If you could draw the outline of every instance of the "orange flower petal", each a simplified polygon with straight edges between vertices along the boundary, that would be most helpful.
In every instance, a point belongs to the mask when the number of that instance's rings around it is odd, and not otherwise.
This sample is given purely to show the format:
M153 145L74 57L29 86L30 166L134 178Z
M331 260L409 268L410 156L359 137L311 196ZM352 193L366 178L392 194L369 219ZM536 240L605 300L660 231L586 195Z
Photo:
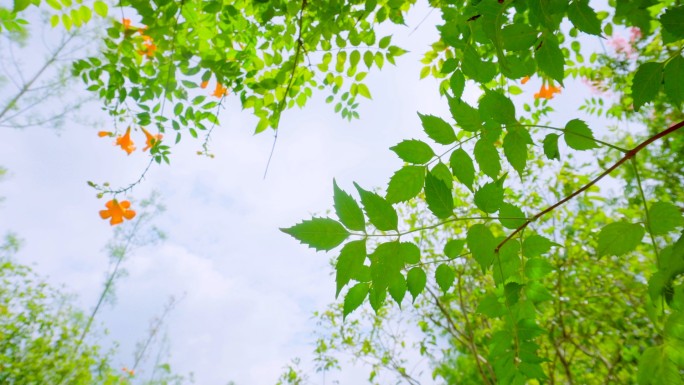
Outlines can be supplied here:
M136 212L133 210L125 210L123 213L123 217L129 220L133 219L136 215Z
M98 134L99 137L112 136L113 136L113 134L112 132L104 131L99 131Z
M102 219L107 219L112 216L109 210L101 210L100 212L99 210L99 215L100 215Z
M528 76L524 76L526 77L522 78L521 83L522 84L524 85L525 84L530 80L530 77Z
M202 81L200 85L200 88L204 89L207 88L209 82L207 81Z
M123 26L126 30L127 29L131 27L131 23L130 19L126 18L123 18L122 21Z

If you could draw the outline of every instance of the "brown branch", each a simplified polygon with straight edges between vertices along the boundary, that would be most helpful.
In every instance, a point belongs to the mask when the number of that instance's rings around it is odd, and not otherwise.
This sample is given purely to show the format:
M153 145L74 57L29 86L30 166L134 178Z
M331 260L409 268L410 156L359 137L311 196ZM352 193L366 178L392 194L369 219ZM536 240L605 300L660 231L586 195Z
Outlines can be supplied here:
M501 247L530 224L542 216L554 210L572 199L583 192L587 190L620 166L621 165L635 156L636 154L655 141L676 131L684 126L684 121L682 121L647 139L628 152L614 164L588 183L556 203L540 212L524 222L522 225L517 228L495 247L495 252L498 253Z

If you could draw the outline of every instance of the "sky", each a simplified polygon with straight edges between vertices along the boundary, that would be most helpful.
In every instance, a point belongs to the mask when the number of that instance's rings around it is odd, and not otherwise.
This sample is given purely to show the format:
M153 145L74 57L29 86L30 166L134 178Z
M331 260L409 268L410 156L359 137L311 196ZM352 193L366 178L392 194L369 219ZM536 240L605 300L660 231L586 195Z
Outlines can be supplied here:
M387 149L405 138L424 138L416 112L447 115L446 105L438 97L436 80L418 80L420 58L437 35L434 26L439 16L419 7L408 17L407 27L393 28L393 42L411 51L397 60L398 68L388 65L366 77L374 100L363 100L359 109L362 119L347 123L322 101L327 95L321 92L303 109L283 113L278 141L266 179L263 175L273 139L272 133L252 135L256 120L240 109L237 100L230 99L210 143L215 159L195 155L202 142L187 139L172 148L171 166L154 166L141 184L128 197L139 200L157 191L166 210L154 222L168 236L164 242L139 248L123 263L127 275L116 282L116 304L104 308L96 319L110 331L104 342L119 341L116 364L130 367L135 343L145 338L150 320L160 315L170 296L180 300L165 320L164 331L168 335L171 367L178 374L193 372L196 384L272 384L292 358L301 356L304 367L308 367L313 349L314 312L334 301L335 287L328 260L332 254L316 253L278 230L315 215L325 215L332 207L332 178L345 190L352 191L354 180L367 189L384 186L392 172L401 166L400 160ZM10 173L0 185L0 233L15 232L25 243L15 260L30 265L49 282L74 295L78 307L90 311L98 299L110 263L105 248L114 231L98 214L105 202L85 181L124 186L138 178L148 159L141 151L128 156L108 138L99 138L96 131L111 129L110 119L101 113L96 101L60 127L4 129L0 146L0 163ZM35 47L44 45L33 42L25 49L14 52L22 70L30 72L38 63ZM367 371L349 366L340 379L341 383L355 383L366 377ZM333 377L310 373L312 384L330 383ZM2 91L9 93L13 86L8 83ZM411 33L425 16L424 24Z

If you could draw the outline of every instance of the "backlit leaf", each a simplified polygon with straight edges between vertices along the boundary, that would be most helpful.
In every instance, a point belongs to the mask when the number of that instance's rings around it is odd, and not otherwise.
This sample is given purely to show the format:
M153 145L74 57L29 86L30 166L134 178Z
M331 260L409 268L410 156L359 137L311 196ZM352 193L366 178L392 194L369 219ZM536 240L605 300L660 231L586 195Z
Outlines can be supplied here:
M440 264L437 268L435 272L435 278L438 285L443 292L447 292L453 284L455 279L455 273L452 267L446 264Z
M598 147L593 138L593 134L591 130L585 122L579 119L573 119L568 122L565 127L564 140L569 147L578 150L586 150Z
M684 79L684 57L680 55L675 57L666 64L664 68L663 79L664 90L668 97L676 104L680 104L684 103Z
M447 145L452 143L457 140L452 126L441 118L431 115L423 115L419 113L419 116L424 130L427 135L437 143Z
M553 244L548 238L535 234L527 237L523 242L523 255L530 258L538 257L548 252Z
M474 200L477 207L481 210L487 213L494 213L499 210L503 202L503 197L504 191L503 186L504 178L500 178L500 179L486 184L475 192Z
M509 25L503 28L501 35L502 35L504 48L507 50L520 51L528 50L537 40L540 31L538 31L527 24L519 23Z
M660 20L663 27L668 33L672 34L675 38L684 39L684 6L680 6L678 7L670 8L661 16Z
M98 0L93 3L93 9L98 16L103 17L103 18L107 16L108 12L108 7L106 3L102 1Z
M541 258L529 258L525 263L525 274L528 278L533 280L540 279L544 277L555 269L555 267L545 259Z
M344 191L340 189L334 179L334 207L337 215L341 222L348 228L352 230L363 231L365 230L365 220L361 209L355 199Z
M304 244L319 251L322 250L331 250L343 242L351 234L338 222L329 218L317 218L315 217L310 220L305 220L300 223L289 228L281 228L280 230L292 236Z
M345 296L343 307L343 318L347 318L345 317L361 305L368 294L369 289L369 285L366 283L358 283L349 290Z
M480 130L482 126L482 121L480 118L480 114L478 110L464 102L460 100L452 99L449 104L452 115L456 122L464 131L475 132Z
M459 239L450 239L446 244L443 251L446 256L451 259L454 259L458 257L462 254L465 244L465 240Z
M415 197L422 191L425 179L426 170L424 166L405 166L396 172L390 179L387 191L386 198L388 202L393 203L407 201Z
M475 169L471 158L466 151L460 148L452 152L450 159L450 165L454 176L462 183L472 191L475 174Z
M426 274L422 268L418 267L415 267L408 271L406 281L408 290L411 294L414 301L419 294L423 291L426 285L427 279Z
M660 235L665 234L675 229L684 223L681 209L673 204L665 202L656 202L649 208L650 228L654 235Z
M390 148L393 151L403 160L409 163L420 164L424 164L430 161L435 156L434 152L430 146L422 141L413 139L414 140L405 140Z
M510 99L499 92L487 90L479 101L478 107L481 119L484 121L490 120L500 124L509 124L516 121L515 114L515 109L514 105Z
M407 290L407 283L402 274L393 274L388 287L388 291L390 295L395 301L400 306Z
M452 215L454 206L452 193L450 188L441 180L437 178L430 172L426 175L425 186L425 196L428 209L436 216L441 219L446 218Z
M359 240L349 242L342 248L335 267L336 273L336 298L342 289L356 274L358 270L361 270L367 255L366 250L366 240Z
M506 228L511 229L515 229L524 224L526 219L524 214L521 209L514 205L507 203L503 203L499 210L499 220L502 225Z
M531 142L528 132L521 128L508 129L508 132L504 138L503 144L504 154L511 165L518 173L522 178L522 174L526 167L527 162L528 150L527 145L532 143Z
M496 76L497 70L496 64L487 61L483 61L474 48L470 44L464 51L463 58L461 69L465 76L480 83L486 83L492 80Z
M620 256L634 250L641 242L645 232L644 228L639 224L634 224L621 221L608 224L602 228L598 236L598 247L597 249L599 257L604 255L615 256Z
M548 134L544 139L543 143L543 147L544 153L549 160L557 159L560 160L560 155L558 147L558 138L561 136L557 134Z
M375 193L362 189L358 184L354 183L355 186L361 197L361 201L369 221L379 230L384 231L396 230L398 226L398 217L396 212L390 203Z
M663 64L655 62L648 62L640 65L635 74L632 83L632 96L634 109L637 111L645 104L655 99L660 88L663 76Z
M467 236L467 245L476 261L478 262L484 271L491 265L495 255L494 250L496 246L495 238L487 226L482 224L475 224L468 229Z
M576 0L571 2L567 11L568 17L576 28L586 33L599 36L601 35L601 23L596 13L593 8L588 5L588 0Z
M540 48L536 52L535 57L539 69L547 75L562 85L564 77L564 56L555 37L551 35L547 35L544 39Z
M501 170L500 159L498 152L492 143L484 139L477 140L474 151L475 158L480 168L480 170L490 177L494 179L497 177Z

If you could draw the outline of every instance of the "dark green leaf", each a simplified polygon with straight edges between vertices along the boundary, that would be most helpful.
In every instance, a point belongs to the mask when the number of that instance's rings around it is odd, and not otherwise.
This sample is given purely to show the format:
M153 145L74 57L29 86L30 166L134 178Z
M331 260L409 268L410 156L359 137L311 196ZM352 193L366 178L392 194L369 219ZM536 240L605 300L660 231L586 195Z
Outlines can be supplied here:
M387 190L386 198L388 202L393 203L407 201L418 195L422 190L424 183L426 170L424 166L406 166L397 171L391 178Z
M424 130L427 135L437 143L447 145L453 143L456 139L455 133L451 125L440 118L432 115L423 115L419 113L419 116Z
M363 231L365 230L365 220L363 214L359 205L353 197L340 189L334 179L334 207L337 215L341 222L348 228L352 230Z
M662 25L664 29L676 38L680 39L684 39L684 6L680 6L678 7L670 8L661 16L660 20Z
M476 191L474 199L476 206L481 210L487 213L494 213L499 210L503 202L503 195L504 193L503 184L505 177L503 177L495 181L487 183L481 188Z
M441 180L437 178L430 172L428 172L425 182L425 197L428 208L434 215L441 219L446 218L452 215L454 206L452 193L450 188Z
M314 218L310 220L305 220L298 224L289 228L281 228L280 230L292 236L304 244L317 250L331 250L343 242L351 234L338 222L329 218Z
M543 143L543 147L544 153L549 160L557 159L560 160L560 156L558 146L558 138L561 136L557 134L548 134L544 139Z
M345 296L343 308L343 318L347 318L345 317L361 305L368 294L369 289L369 285L366 283L358 283L349 290Z
M443 251L446 256L451 259L454 259L461 256L465 242L465 240L459 239L450 239L446 244Z
M564 140L569 147L578 150L586 150L598 147L593 138L593 134L591 130L584 121L577 119L573 119L566 124L564 132Z
M684 79L684 57L680 54L668 62L664 68L663 79L664 90L668 97L677 105L684 103Z
M440 264L437 268L435 272L435 278L438 285L445 294L450 288L453 284L455 279L455 273L452 267L446 264Z
M479 101L479 111L480 117L484 122L489 120L501 124L508 124L513 123L516 121L514 105L510 99L497 91L486 90L485 93Z
M415 267L408 271L407 276L407 287L412 296L414 301L419 294L423 291L426 285L427 279L426 273L419 267Z
M337 260L336 267L336 298L342 289L356 274L362 267L366 258L366 244L365 240L358 240L356 241L351 241L344 245Z
M634 109L637 111L645 104L655 99L662 83L664 69L662 63L652 62L648 62L640 65L634 76L632 84L632 96Z
M474 150L475 158L481 170L493 179L496 178L501 170L500 159L498 152L492 143L484 139L479 139L476 144Z
M568 17L576 28L586 33L599 36L601 35L601 23L594 9L590 7L587 0L575 0L570 5L567 11Z
M641 242L645 232L643 227L639 224L634 224L622 221L609 224L602 228L598 236L598 247L597 249L599 257L604 255L615 256L620 256L634 250Z
M671 231L682 225L683 221L682 213L679 207L666 202L658 202L651 205L649 210L650 224L651 232L655 235L659 235L666 234Z
M521 209L514 205L507 203L503 203L500 208L499 213L499 220L503 227L510 229L515 229L524 224L526 220L525 214L523 213Z
M527 24L519 23L509 25L503 28L502 33L503 43L505 50L520 51L528 50L537 40L539 33L538 31Z
M434 152L429 145L419 140L412 139L414 140L405 140L390 148L393 151L403 160L409 163L420 164L424 164L430 161L435 156Z
M541 258L529 258L525 263L525 274L528 278L532 280L541 279L554 270L555 270L555 267L545 259Z
M476 261L478 262L484 271L491 265L495 255L494 250L496 246L495 238L487 226L481 224L477 224L469 227L467 234L467 241L468 247Z
M472 191L475 173L475 169L471 158L466 151L460 148L451 153L450 159L450 163L454 176L462 183Z
M540 48L536 52L535 58L539 69L547 75L562 85L564 77L564 56L560 48L556 39L553 35L547 35L544 39Z
M398 226L398 217L396 212L390 203L375 193L362 189L358 184L354 183L361 197L361 201L369 221L379 230L384 231L396 230Z

